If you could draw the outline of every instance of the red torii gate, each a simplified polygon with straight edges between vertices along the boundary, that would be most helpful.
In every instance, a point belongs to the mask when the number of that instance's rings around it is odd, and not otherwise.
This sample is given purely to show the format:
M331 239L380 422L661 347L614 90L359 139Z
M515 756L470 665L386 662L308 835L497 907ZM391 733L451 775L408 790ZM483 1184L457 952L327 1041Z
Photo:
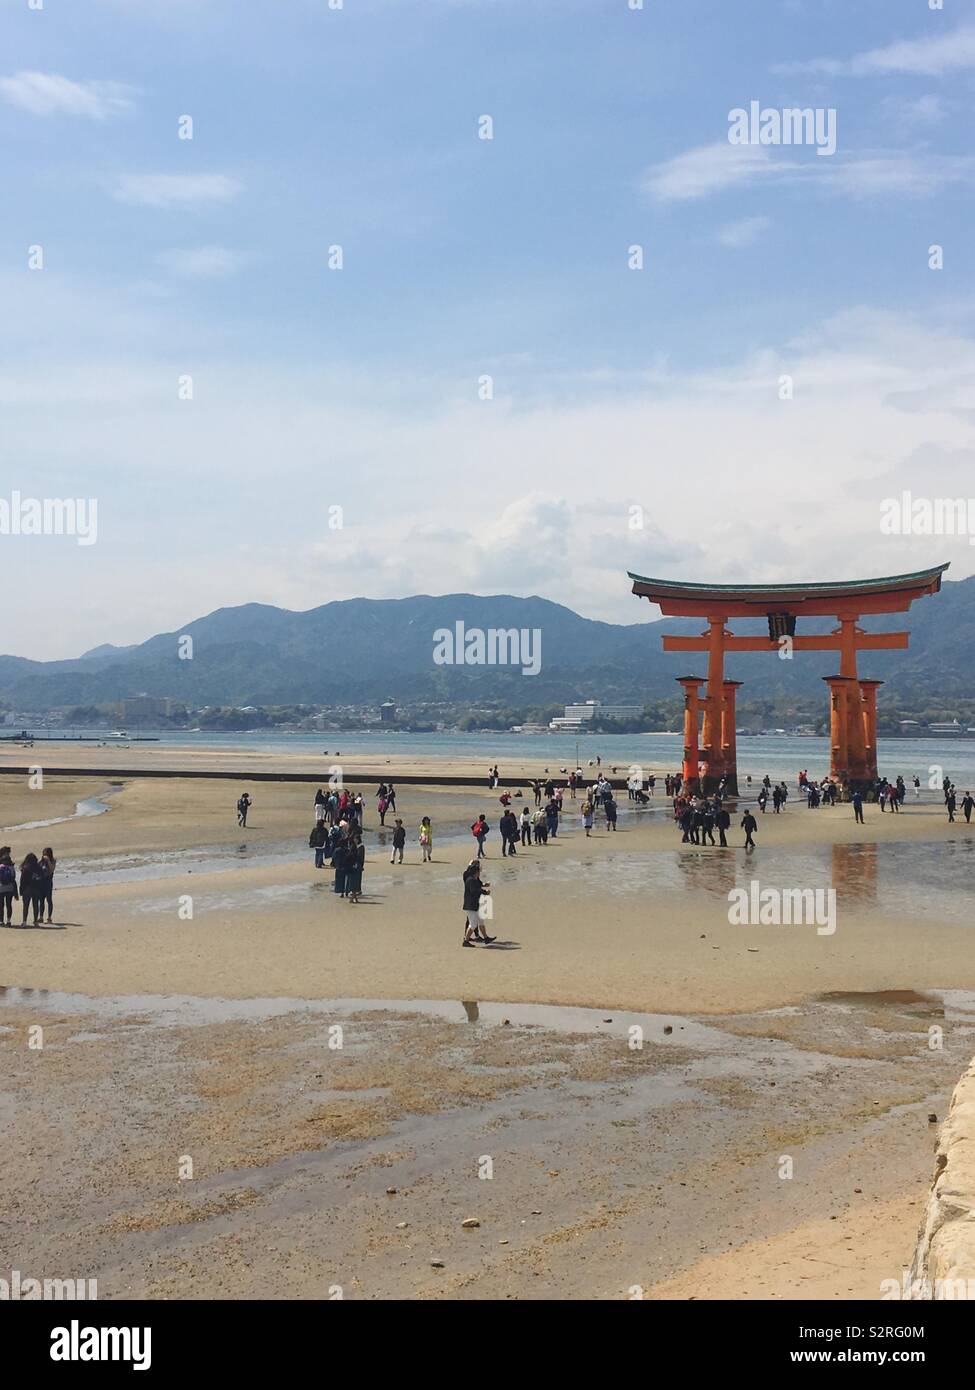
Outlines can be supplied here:
M775 651L788 642L790 651L838 651L840 673L822 678L830 685L831 777L852 787L866 785L877 777L876 728L876 697L881 681L858 677L856 652L907 648L908 632L867 633L858 624L862 615L907 611L918 597L938 592L947 563L919 572L873 580L775 585L711 585L649 578L629 573L633 593L659 605L663 616L705 617L709 629L699 637L663 635L664 652L708 652L708 677L679 676L685 700L683 777L690 789L711 793L724 778L728 791L737 794L735 719L736 690L742 684L724 677L724 652ZM766 617L769 636L736 636L725 627L731 617ZM796 636L797 617L835 617L840 626L827 634ZM699 711L704 713L699 731Z

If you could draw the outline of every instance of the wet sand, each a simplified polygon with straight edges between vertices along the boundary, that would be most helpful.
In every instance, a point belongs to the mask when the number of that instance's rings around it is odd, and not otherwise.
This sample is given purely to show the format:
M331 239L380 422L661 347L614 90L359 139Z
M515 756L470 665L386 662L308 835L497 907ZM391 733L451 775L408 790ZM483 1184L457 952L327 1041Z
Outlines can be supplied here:
M507 1006L466 1003L413 1010L289 1002L226 1006L160 999L97 1001L7 991L0 999L0 1046L9 1090L3 1105L7 1180L2 1242L18 1269L98 1277L99 1298L360 1298L365 1299L878 1298L882 1279L900 1279L922 1208L932 1143L928 1111L942 1106L970 1045L973 998L960 1010L937 999L820 1001L805 1012L708 1020L642 1017L642 1047L630 1046L635 1018L526 1008L507 1022ZM933 1054L925 1044L932 1019L945 1027L945 1051ZM42 1050L24 1043L41 1026Z
M0 775L0 826L70 817L46 829L0 832L16 855L53 843L59 861L53 928L0 931L0 984L90 996L86 1001L0 996L7 1083L0 1096L16 1187L0 1228L21 1269L48 1264L66 1246L110 1296L316 1296L338 1283L349 1297L624 1297L636 1285L649 1297L876 1297L877 1277L896 1278L909 1259L932 1158L927 1111L939 1111L972 1050L968 1014L941 1020L937 990L975 990L975 963L966 906L975 828L948 824L933 796L896 817L870 806L860 827L848 807L759 816L758 849L746 857L737 826L729 850L681 845L662 796L646 811L620 801L620 831L585 837L572 802L557 841L499 859L497 800L483 789L402 787L398 807L409 834L405 865L391 866L367 781L365 902L355 907L337 897L307 848L313 789L301 784L255 783L249 828L235 826L236 784L185 780L46 778L40 792ZM727 891L751 882L837 888L836 933L820 936L814 926L730 926ZM674 1033L632 1056L621 1035L568 1037L558 1019L534 1029L525 1013L548 1003L672 1015ZM494 946L462 951L459 875L474 846L467 827L478 811L489 812ZM411 1011L390 1001L503 1000L472 1023ZM230 1013L161 1021L158 1004L132 995L227 1000ZM506 1143L505 1185L470 1178L471 1155L493 1154L494 1135ZM434 864L421 865L415 828L424 812L435 820ZM329 1050L327 1025L341 1015L353 1037L339 1056ZM777 1162L800 1152L805 1181L779 1179ZM945 1051L928 1049L929 1015L946 1027ZM44 1051L26 1049L26 1028L45 1025ZM96 796L109 811L75 817L77 802ZM179 1181L177 1158L196 1154L194 1179ZM878 991L932 992L922 1001ZM66 1153L84 1135L73 1169Z

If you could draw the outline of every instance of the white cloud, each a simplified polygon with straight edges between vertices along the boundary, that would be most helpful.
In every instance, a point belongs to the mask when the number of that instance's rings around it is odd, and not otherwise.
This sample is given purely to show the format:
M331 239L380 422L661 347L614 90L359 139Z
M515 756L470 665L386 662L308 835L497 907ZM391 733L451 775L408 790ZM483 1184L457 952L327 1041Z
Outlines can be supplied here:
M826 76L853 76L899 74L934 76L975 68L975 27L966 26L949 33L898 42L859 54L848 60L821 58L778 65L772 70L780 74L811 73Z
M215 245L192 248L173 249L159 253L157 260L164 268L177 277L187 279L225 278L237 273L248 261L247 253Z
M243 187L237 179L223 174L134 174L122 176L115 185L113 196L119 202L163 208L210 203L225 203L235 198Z
M764 216L754 216L740 219L724 225L717 232L716 239L720 244L733 249L739 249L752 244L761 237L770 225L770 219Z
M22 70L10 77L0 77L0 97L10 104L35 115L48 116L61 114L103 120L131 107L133 89L120 83L99 81L75 81L58 74L27 70Z
M767 146L734 145L725 140L694 148L652 167L644 176L643 187L657 200L663 202L693 200L753 182L779 173Z
M942 97L935 94L926 94L914 99L887 97L881 105L885 117L906 128L925 127L938 123L946 119L948 112Z
M936 156L926 152L880 152L862 154L848 160L841 160L822 173L829 191L860 198L898 194L916 197L930 196L953 184L971 182L975 176L975 156Z
M934 155L924 150L878 150L799 161L784 156L780 146L736 145L719 141L712 145L695 148L651 168L643 177L642 186L655 200L663 202L690 201L762 181L765 185L807 183L823 192L859 198L897 194L922 197L931 195L952 184L970 182L975 176L975 156Z

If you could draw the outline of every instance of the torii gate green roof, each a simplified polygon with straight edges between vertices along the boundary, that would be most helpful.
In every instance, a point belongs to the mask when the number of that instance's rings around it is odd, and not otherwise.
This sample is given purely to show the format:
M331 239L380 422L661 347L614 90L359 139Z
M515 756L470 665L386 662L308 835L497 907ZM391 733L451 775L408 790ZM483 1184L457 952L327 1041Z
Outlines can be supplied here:
M821 593L835 598L845 592L852 594L879 593L890 590L925 586L940 583L940 576L950 567L950 561L922 571L887 577L846 581L813 581L805 583L735 584L712 584L645 577L628 571L628 577L636 584L675 595L682 593L696 597L711 593L732 596L740 593L751 597L766 596L772 599L780 595L813 597Z
M872 579L796 583L738 584L712 584L646 577L630 573L633 593L658 605L665 616L756 616L781 612L814 616L905 611L921 596L939 592L942 575L950 565L946 563L921 571Z

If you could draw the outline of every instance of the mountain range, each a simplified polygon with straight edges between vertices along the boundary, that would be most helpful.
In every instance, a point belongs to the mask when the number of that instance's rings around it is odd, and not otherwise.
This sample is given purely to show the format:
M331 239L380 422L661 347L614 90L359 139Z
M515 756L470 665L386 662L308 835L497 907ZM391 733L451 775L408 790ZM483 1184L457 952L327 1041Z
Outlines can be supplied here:
M591 620L541 597L453 595L336 601L301 613L256 603L219 609L176 630L127 647L101 645L78 659L40 662L8 655L0 657L0 700L20 711L102 703L143 693L185 701L188 705L361 704L392 697L395 701L502 699L514 706L595 698L633 703L676 696L675 676L705 672L704 657L663 654L659 637L665 632L696 633L705 626L698 620L650 621L657 610L648 608L646 620L623 625ZM885 680L880 700L916 705L971 695L975 678L975 579L944 583L940 594L919 600L911 612L864 620L870 630L908 629L912 635L908 651L861 654L861 673ZM538 629L541 634L540 674L523 677L520 667L435 665L434 632L460 623L471 628ZM729 658L727 675L745 682L740 699L826 695L819 678L837 667L834 653L806 653L781 661L773 647L768 656L749 654ZM800 623L799 632L828 631L833 624L825 619ZM764 623L739 619L733 627L743 633L765 631Z

